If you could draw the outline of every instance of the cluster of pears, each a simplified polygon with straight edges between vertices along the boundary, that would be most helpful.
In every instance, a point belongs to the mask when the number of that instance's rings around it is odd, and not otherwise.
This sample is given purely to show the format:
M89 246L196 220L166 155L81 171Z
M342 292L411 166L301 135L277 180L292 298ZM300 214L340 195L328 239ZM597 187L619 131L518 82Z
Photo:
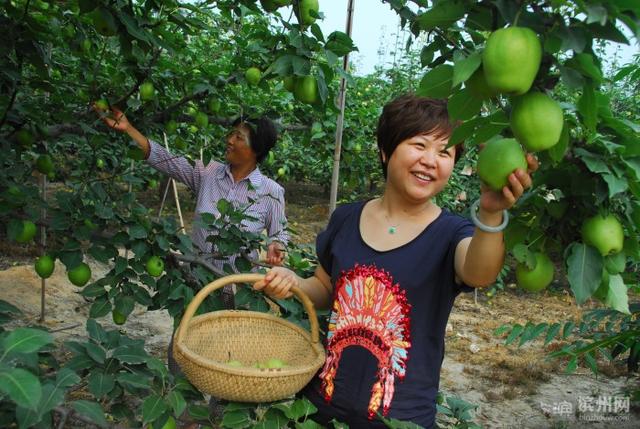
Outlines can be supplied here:
M72 269L67 271L67 275L70 282L77 287L82 287L86 285L90 279L92 274L90 266L83 262L82 262ZM34 268L39 277L45 279L50 277L53 273L55 269L55 260L52 256L45 254L38 258L34 264Z
M490 35L482 55L482 65L466 83L469 90L474 96L483 99L501 94L510 96L512 101L510 125L514 138L489 141L479 155L477 167L479 177L494 190L499 191L508 184L508 177L516 169L528 169L524 149L529 152L537 152L549 149L560 141L564 129L564 118L561 106L545 93L531 89L539 69L542 57L542 46L535 32L528 28L516 26L497 30ZM622 225L613 214L599 214L584 221L582 228L583 242L597 249L603 257L622 251L624 238ZM520 262L515 269L518 286L529 291L537 292L546 288L553 281L554 267L549 257L543 252L534 252L535 263L530 266Z
M317 80L314 76L307 75L301 76L288 75L283 78L283 85L285 89L293 94L296 100L308 104L315 104L318 100L319 94ZM256 67L249 67L245 73L245 79L250 86L257 86L262 77L262 73L260 69Z
M467 82L467 86L473 95L480 98L486 98L501 94L512 97L512 107L510 126L515 139L501 139L490 141L480 153L477 167L480 178L493 189L499 191L508 184L508 177L517 168L527 170L527 163L523 148L528 152L539 152L550 148L559 142L563 130L564 122L563 111L559 104L545 93L531 89L539 69L542 57L542 46L535 32L527 27L513 27L499 29L491 34L482 55L482 65Z
M300 0L296 2L292 0L260 0L262 8L267 12L271 13L282 7L288 6L293 4L295 14L300 25L305 26L312 25L316 20L316 15L318 15L319 9L319 0Z
M563 130L564 120L563 111L559 104L545 93L531 89L542 61L542 46L536 33L529 28L514 26L497 30L490 35L483 52L481 66L467 82L466 86L474 97L482 99L493 97L499 94L511 97L512 105L510 125L514 137L489 141L479 155L477 166L479 178L491 188L499 192L508 184L509 175L516 169L527 170L528 164L524 152L539 152L550 148L559 142ZM522 288L531 291L539 291L545 288L552 282L554 274L554 265L545 253L535 252L532 266L520 262L516 268L516 277L518 285Z
M83 286L88 282L91 277L91 269L86 263L82 262L67 272L68 278L71 283L79 287ZM34 269L40 278L47 279L52 275L55 269L55 258L48 254L44 254L37 259L34 264ZM37 226L31 220L23 220L21 223L21 228L13 238L17 242L23 244L28 243L34 239L37 231Z
M314 24L319 11L319 4L318 0L301 0L294 2L291 0L260 0L263 9L267 12L271 13L282 7L292 5L300 26L308 26ZM283 82L284 88L288 91L293 93L296 100L308 104L315 104L318 100L318 87L316 78L312 76L295 76L291 75L284 77ZM245 72L245 79L250 86L254 86L258 84L262 76L260 68L254 67L250 67Z

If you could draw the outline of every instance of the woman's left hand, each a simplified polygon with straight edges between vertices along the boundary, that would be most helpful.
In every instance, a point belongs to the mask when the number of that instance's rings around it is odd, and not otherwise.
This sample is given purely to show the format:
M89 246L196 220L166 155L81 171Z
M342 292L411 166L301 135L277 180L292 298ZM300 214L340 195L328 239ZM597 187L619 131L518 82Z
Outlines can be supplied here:
M483 184L481 189L480 208L491 213L499 212L505 209L511 208L522 195L526 189L530 188L532 184L531 174L537 170L539 165L535 156L528 152L526 155L528 166L527 172L521 169L517 169L508 176L508 185L503 187L501 192L494 191Z

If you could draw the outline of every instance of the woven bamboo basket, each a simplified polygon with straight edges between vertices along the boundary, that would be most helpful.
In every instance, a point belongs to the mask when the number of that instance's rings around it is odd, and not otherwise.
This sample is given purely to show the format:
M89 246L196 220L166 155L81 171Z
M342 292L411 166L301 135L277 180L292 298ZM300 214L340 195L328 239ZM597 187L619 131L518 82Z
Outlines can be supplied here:
M227 284L238 283L253 283L263 278L262 274L237 274L224 277L212 282L199 291L187 308L174 337L173 351L175 359L190 382L202 392L223 399L240 402L270 402L286 398L300 391L311 379L324 362L326 353L319 341L319 331L317 317L312 303L303 291L296 287L292 288L292 292L302 303L309 317L311 328L310 333L298 326L272 314L250 311L228 310L211 312L193 317L199 306L208 295ZM287 367L270 369L253 367L256 363L268 361L272 357L286 362ZM240 367L228 365L229 360L237 360L244 365Z

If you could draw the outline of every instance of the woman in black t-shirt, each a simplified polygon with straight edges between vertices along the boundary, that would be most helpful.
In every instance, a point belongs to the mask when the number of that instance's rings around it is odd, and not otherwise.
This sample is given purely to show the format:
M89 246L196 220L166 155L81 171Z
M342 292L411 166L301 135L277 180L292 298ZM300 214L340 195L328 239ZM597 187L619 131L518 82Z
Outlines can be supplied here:
M354 428L385 427L377 415L411 422L426 427L434 426L440 369L444 355L445 328L455 297L462 291L491 284L501 269L505 254L502 231L507 223L506 209L510 208L531 184L530 172L538 168L534 156L528 155L529 172L517 169L508 178L508 185L498 192L482 187L477 213L472 209L475 226L469 221L437 206L432 199L445 187L462 152L462 145L446 147L455 125L449 122L446 101L406 95L394 100L385 106L378 123L377 136L381 164L386 180L385 190L380 198L341 206L333 214L326 230L318 235L316 245L319 264L313 277L304 280L285 268L273 268L255 287L276 298L288 298L292 284L301 287L318 308L331 308L326 346L327 362L303 392L318 408L317 420L327 425L333 418Z

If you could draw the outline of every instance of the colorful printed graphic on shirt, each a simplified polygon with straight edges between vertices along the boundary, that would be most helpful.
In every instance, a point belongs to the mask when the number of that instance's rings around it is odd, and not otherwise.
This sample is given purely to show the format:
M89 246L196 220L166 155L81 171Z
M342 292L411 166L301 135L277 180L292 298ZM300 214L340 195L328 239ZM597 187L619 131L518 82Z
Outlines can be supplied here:
M401 290L388 273L374 266L362 266L356 265L353 269L342 274L335 286L336 290L327 339L327 359L320 375L325 400L330 401L334 391L334 381L343 349L350 346L360 346L365 348L378 359L377 379L373 386L368 408L369 418L374 418L382 404L382 415L387 415L394 393L396 376L401 381L405 374L410 342L410 324L409 315L410 305L406 301L405 291Z

